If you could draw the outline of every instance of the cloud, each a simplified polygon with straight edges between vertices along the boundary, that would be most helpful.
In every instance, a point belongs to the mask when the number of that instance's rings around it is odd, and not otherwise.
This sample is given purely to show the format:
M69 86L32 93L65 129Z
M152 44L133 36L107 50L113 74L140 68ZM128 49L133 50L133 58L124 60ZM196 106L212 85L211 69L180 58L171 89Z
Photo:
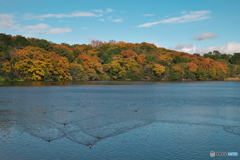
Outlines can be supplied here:
M47 14L34 17L37 18L53 18L51 17L56 18L60 18L67 17L65 18L78 17L99 17L103 15L101 14L97 15L93 13L89 12L73 12L75 13L65 14Z
M21 28L17 25L15 25L16 21L13 21L13 16L8 14L0 14L0 28L5 29L19 29Z
M212 12L205 10L201 11L192 11L187 14L185 14L179 17L174 17L170 18L160 21L159 21L148 23L143 24L138 26L139 27L150 27L157 24L176 23L176 24L179 23L185 23L190 22L203 20L211 18L211 17L208 15Z
M144 14L141 16L154 16L154 14Z
M83 27L82 30L88 30L90 28L86 27Z
M162 22L153 22L151 23L147 23L137 26L140 27L152 27L150 26L155 25L160 23Z
M121 19L114 19L111 17L107 17L109 18L105 19L113 22L123 22L123 20ZM101 21L104 21L104 19L101 19Z
M202 53L200 54L211 52L215 50L217 50L221 53L231 54L236 53L240 53L240 43L234 42L229 42L225 45L219 46L212 46L208 48L200 48L195 51L198 53Z
M111 21L115 22L122 22L124 20L120 19L115 19Z
M96 9L92 10L93 12L104 13L113 12L114 10L110 8L107 8L105 11L100 9Z
M103 10L99 9L94 9L93 12L96 12L103 13Z
M155 41L154 41L151 43L158 47L161 47L162 45L162 44Z
M42 33L42 34L46 35L47 34L57 34L71 32L72 30L68 28L53 28L49 29L49 30Z
M186 14L188 12L186 11L181 11L181 14Z
M35 30L47 29L49 26L47 24L39 23L39 24L31 26L25 26L23 27L24 29Z
M240 53L240 43L234 42L229 42L225 45L219 46L213 46L206 48L195 48L197 47L193 44L186 44L180 43L178 44L174 47L170 47L170 49L186 52L191 54L196 53L202 54L214 51L215 50L219 51L221 53L231 54L236 53Z
M175 47L170 47L170 49L171 49L184 52L191 53L195 53L196 49L195 45L191 44L178 43Z
M69 28L52 28L48 25L46 24L40 23L36 25L25 26L21 27L23 28L17 31L21 32L25 32L24 36L25 34L28 37L32 36L31 37L39 35L56 34L58 34L70 32L73 31ZM84 28L82 29L87 29L85 28Z
M69 28L51 28L49 25L41 23L35 25L23 26L19 26L14 24L17 22L13 21L13 17L12 15L4 14L0 14L0 28L5 29L19 29L16 31L21 32L25 32L25 34L23 35L30 36L40 35L51 34L57 34L70 32L73 31ZM74 15L73 13L72 15Z
M37 35L34 34L23 34L24 37L33 37Z
M106 12L113 12L114 10L110 8L107 8Z
M100 19L98 20L104 22L106 20L102 19Z
M23 15L24 20L27 20L36 19L36 16L32 14L28 13L27 13Z
M200 35L196 37L192 37L192 39L200 41L200 40L211 39L215 38L218 36L213 33L209 32L207 33L203 33Z

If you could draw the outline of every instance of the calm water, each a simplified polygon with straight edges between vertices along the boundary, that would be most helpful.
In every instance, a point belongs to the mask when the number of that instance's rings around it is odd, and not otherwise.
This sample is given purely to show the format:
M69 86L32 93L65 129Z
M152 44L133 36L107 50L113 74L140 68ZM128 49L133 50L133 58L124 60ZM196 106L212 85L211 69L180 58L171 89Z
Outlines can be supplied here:
M17 82L13 83L0 83L0 155L1 159L6 160L20 159L21 160L39 160L46 159L50 160L79 159L96 160L94 159L109 160L117 160L130 159L132 160L161 159L239 159L239 157L217 157L211 158L209 155L210 151L221 152L236 152L240 153L240 82L190 82L168 83L164 82L160 83L154 82L107 82L63 83L34 83Z

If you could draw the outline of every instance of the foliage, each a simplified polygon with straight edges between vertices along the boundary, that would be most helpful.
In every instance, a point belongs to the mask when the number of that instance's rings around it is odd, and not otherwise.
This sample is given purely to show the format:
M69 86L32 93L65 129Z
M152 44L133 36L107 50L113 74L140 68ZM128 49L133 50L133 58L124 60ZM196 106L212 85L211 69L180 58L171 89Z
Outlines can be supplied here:
M65 43L57 44L43 39L27 38L19 35L15 36L7 35L1 32L0 37L0 80L20 80L43 81L81 80L222 80L229 76L240 76L240 53L235 53L232 55L226 54L222 54L218 51L206 53L202 56L198 54L191 55L187 53L161 48L145 42L139 43L129 43L121 41L117 42L113 40L105 42L94 40L89 44L80 44L70 45Z

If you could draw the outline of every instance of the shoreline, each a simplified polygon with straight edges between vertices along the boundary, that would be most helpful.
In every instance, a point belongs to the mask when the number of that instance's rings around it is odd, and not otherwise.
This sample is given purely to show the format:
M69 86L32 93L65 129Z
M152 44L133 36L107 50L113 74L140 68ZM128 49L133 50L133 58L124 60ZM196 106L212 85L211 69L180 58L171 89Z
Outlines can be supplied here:
M229 78L225 78L224 81L240 81L240 78L236 77L227 77Z

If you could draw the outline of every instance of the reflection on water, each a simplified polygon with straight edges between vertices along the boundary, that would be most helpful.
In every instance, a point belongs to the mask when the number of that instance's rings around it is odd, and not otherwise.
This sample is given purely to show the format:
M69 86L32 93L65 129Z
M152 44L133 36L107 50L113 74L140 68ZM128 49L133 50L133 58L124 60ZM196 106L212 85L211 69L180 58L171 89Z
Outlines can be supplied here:
M31 87L36 86L67 86L72 84L72 82L70 81L64 81L60 82L52 81L19 81L13 82L15 81L4 82L0 81L0 87L5 87L16 86L20 87L29 86L33 86Z
M128 81L121 82L117 81L63 81L59 82L53 81L20 81L14 82L10 81L8 82L4 82L0 81L0 86L34 86L61 86L78 85L141 85L146 83L147 82L136 81L138 82ZM158 82L149 82L149 84L155 84Z
M0 87L20 86L24 87L25 86L61 86L78 85L147 85L156 85L164 84L164 85L168 84L181 83L186 83L184 82L153 82L135 81L63 81L59 82L53 81L22 81L12 82L14 81L4 82L0 81ZM194 81L190 82L187 83L197 83Z
M102 143L110 141L114 144L117 139L109 139L116 137L122 137L121 141L129 137L131 141L139 138L146 142L134 149L130 150L122 150L123 154L130 152L145 152L147 146L157 142L153 137L158 137L162 142L166 141L169 149L177 148L180 150L175 152L180 155L181 146L177 143L182 143L181 138L185 137L192 132L197 136L192 138L187 147L198 143L202 145L198 147L199 153L194 150L193 154L200 154L211 141L203 140L206 136L215 135L221 137L230 134L240 141L240 119L239 115L240 111L239 104L240 83L236 82L203 82L167 83L147 82L80 82L83 84L63 82L65 83L48 84L49 87L42 87L47 85L41 82L33 85L36 87L30 87L25 84L21 84L21 87L10 87L9 83L6 87L0 87L0 137L2 137L0 141L5 143L24 133L45 141L45 142L68 141L95 148ZM153 151L152 154L142 159L157 158L158 151ZM232 138L225 137L231 144L236 143ZM163 140L157 135L161 134L168 133ZM221 129L220 133L213 131L208 127L212 128ZM126 147L126 144L132 142L126 142L118 145ZM170 131L168 126L174 126L174 130ZM159 149L166 144L159 143ZM166 158L167 153L161 158ZM171 139L175 143L169 143ZM180 134L174 136L175 132ZM234 147L239 149L240 145ZM183 159L187 158L182 155ZM200 143L198 139L202 139Z
M74 111L72 107L72 109L54 106L55 107L43 108L37 107L25 108L20 110L14 111L8 115L17 121L23 130L33 136L44 140L49 142L65 137L72 141L85 145L92 145L99 141L109 137L112 137L116 135L121 134L129 130L146 125L152 122L154 120L150 117L146 117L146 111L142 111L136 112L133 108L129 108L129 110L125 110L114 108L82 106L74 107Z

